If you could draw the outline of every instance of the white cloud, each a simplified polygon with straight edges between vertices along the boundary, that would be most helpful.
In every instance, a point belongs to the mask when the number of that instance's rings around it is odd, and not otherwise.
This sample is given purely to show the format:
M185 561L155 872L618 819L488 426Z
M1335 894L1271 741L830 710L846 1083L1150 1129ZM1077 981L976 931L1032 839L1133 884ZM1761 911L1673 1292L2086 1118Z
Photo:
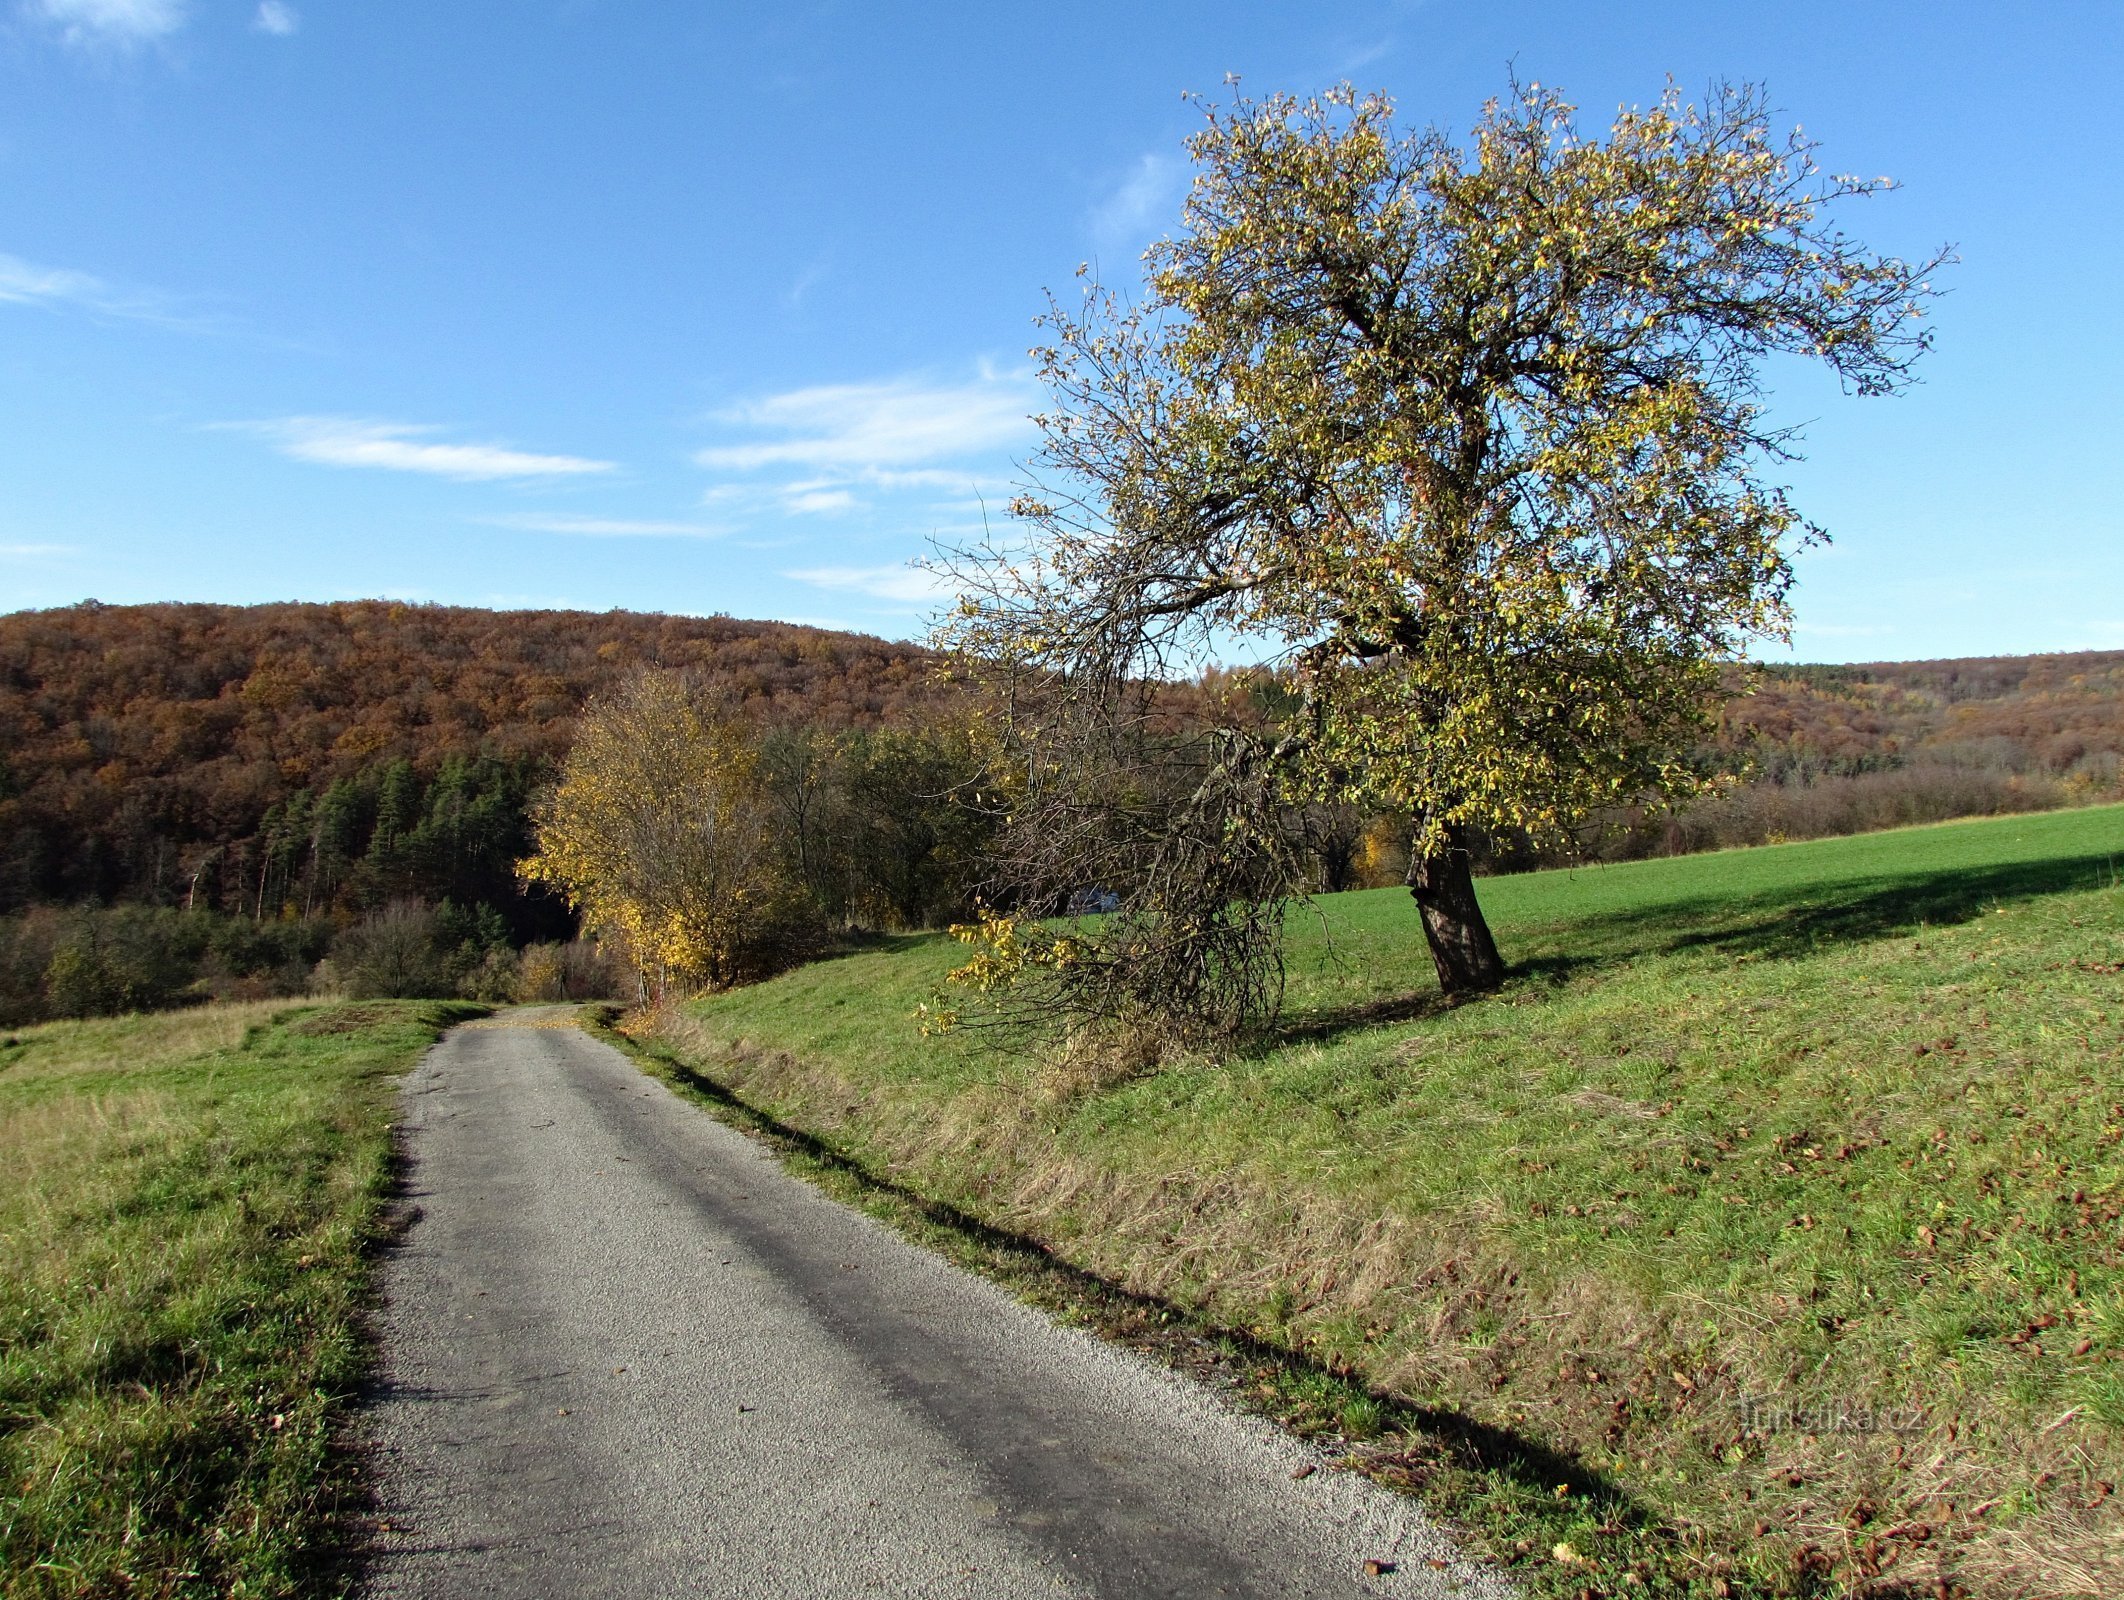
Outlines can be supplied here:
M0 301L36 303L59 301L82 303L92 302L108 295L107 287L99 280L87 274L67 269L41 267L10 255L0 255Z
M1035 395L1023 377L985 376L978 381L950 386L910 381L815 386L771 396L725 413L725 420L783 436L754 443L712 446L697 453L697 462L713 469L745 471L779 465L850 474L911 469L1008 447L1026 437Z
M726 530L712 525L675 521L619 519L573 516L524 514L483 517L477 520L490 525L522 530L585 537L654 537L715 538L723 536Z
M864 567L834 566L786 571L782 576L827 590L859 593L894 603L932 605L945 600L950 592L948 581L939 573L910 564L895 566Z
M1092 234L1103 251L1138 246L1150 235L1159 234L1177 222L1188 179L1188 164L1182 156L1164 152L1145 152L1091 214Z
M613 471L614 463L566 455L533 453L493 445L426 442L418 436L439 431L431 427L340 417L293 417L264 423L238 424L273 438L281 452L295 459L329 466L409 472L469 481L573 476Z
M283 0L261 0L254 20L257 30L276 36L285 37L296 33L300 24L299 14Z
M175 32L187 21L184 0L28 0L28 13L58 27L69 43L101 43L132 45L148 42Z
M858 503L854 494L844 488L809 484L791 486L783 497L782 503L785 509L794 514L835 514L855 509Z
M861 474L862 481L886 488L929 487L969 492L978 495L984 492L1009 495L1010 480L1000 476L961 469L937 468L911 469L872 469Z
M0 544L0 559L37 561L74 554L74 547L54 544L15 543L11 544Z
M43 266L0 252L0 302L55 307L66 306L104 315L177 325L187 320L171 314L162 298L152 294L120 289L93 275L71 269Z
M1361 44L1350 44L1339 52L1330 71L1322 76L1336 79L1349 79L1362 69L1393 53L1399 43L1395 36L1389 35Z

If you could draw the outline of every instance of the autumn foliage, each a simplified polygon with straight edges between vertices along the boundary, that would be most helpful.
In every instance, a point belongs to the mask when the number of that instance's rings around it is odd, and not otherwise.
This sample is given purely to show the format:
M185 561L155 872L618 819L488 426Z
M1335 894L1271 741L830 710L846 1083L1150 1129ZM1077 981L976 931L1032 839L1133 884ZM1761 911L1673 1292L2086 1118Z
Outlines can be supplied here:
M523 804L567 754L583 704L649 664L687 671L749 717L860 729L901 719L940 691L927 653L885 641L781 624L615 612L502 612L370 601L324 605L75 607L0 616L0 910L36 903L129 899L250 913L376 907L407 896L502 899L522 935L560 930L516 899L512 862L525 851ZM388 849L360 872L382 826ZM399 845L425 825L418 850Z
M616 939L659 989L674 976L719 986L781 966L816 942L820 919L805 895L763 778L756 734L723 715L676 673L642 673L588 709L556 786L534 810L537 851L520 866L527 880L554 886L581 915L587 932Z
M986 756L954 691L921 648L770 623L612 613L492 612L367 602L347 605L82 607L0 616L0 912L0 1010L8 1026L58 1012L146 1007L195 996L299 993L313 983L579 998L613 982L562 896L520 882L517 863L537 853L531 811L573 748L583 705L662 663L754 746L777 851L822 927L922 927L969 920L992 865L994 815L964 802ZM1680 810L1604 814L1579 846L1593 857L1659 854L2071 803L2124 793L2124 652L1768 669L1694 759L1742 781L1727 794ZM1402 822L1343 805L1310 819L1315 888L1398 882L1408 863ZM1202 704L1243 699L1240 673L1161 690L1161 725L1182 731ZM1501 835L1485 845L1491 869L1559 860Z

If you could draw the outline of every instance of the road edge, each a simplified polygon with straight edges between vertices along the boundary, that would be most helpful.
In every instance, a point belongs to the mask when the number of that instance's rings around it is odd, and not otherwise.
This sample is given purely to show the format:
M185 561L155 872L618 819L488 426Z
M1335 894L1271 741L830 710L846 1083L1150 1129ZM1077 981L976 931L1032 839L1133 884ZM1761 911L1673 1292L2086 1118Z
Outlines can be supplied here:
M1771 1593L1740 1582L1714 1546L1644 1511L1582 1465L1454 1412L1417 1405L1366 1385L1358 1374L1100 1278L1029 1238L989 1224L877 1173L828 1140L776 1118L668 1047L624 1030L628 1009L610 1002L585 1004L577 1015L585 1032L615 1048L648 1076L768 1150L785 1170L916 1244L995 1284L1020 1302L1188 1378L1240 1412L1264 1419L1311 1448L1315 1467L1351 1471L1421 1502L1427 1515L1469 1560L1500 1570L1530 1600L1603 1600L1621 1594L1681 1600L1771 1600ZM1614 1524L1630 1527L1653 1560L1594 1580L1573 1551L1544 1528L1559 1506L1575 1502L1576 1516L1593 1504ZM1324 1422L1361 1403L1378 1421L1377 1433L1357 1439ZM1776 1591L1776 1600L1807 1600L1825 1590Z

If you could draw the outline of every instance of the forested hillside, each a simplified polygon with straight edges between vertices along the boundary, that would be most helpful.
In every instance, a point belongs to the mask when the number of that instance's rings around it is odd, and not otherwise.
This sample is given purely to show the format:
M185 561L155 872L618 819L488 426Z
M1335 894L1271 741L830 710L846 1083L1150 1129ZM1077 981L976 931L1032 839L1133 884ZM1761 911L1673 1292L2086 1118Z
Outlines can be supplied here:
M1765 776L1775 778L1877 770L1901 762L1948 763L2065 775L2087 769L2113 775L2124 740L2124 651L1852 665L1802 665L1771 668L1754 695L1733 707L1734 743L1753 752Z
M615 612L504 612L377 602L318 605L80 607L0 616L0 908L124 898L258 915L322 910L337 899L376 903L400 896L497 903L531 928L539 913L517 895L512 863L525 852L524 799L566 752L583 702L645 665L687 669L740 712L834 729L894 724L943 693L929 658L915 647L784 624Z
M322 605L78 607L0 616L0 909L126 899L268 916L409 897L503 906L522 935L561 932L557 908L523 900L513 866L528 851L524 802L567 752L584 701L646 665L686 668L734 711L770 722L836 730L901 726L949 699L932 657L917 646L778 623L611 612L502 612L373 601ZM2124 651L1767 670L1753 694L1731 705L1714 762L1751 779L1734 797L1612 832L1598 853L1644 854L2051 805L2115 792L2124 745Z
M390 993L573 992L618 980L592 952L563 950L577 923L559 896L524 886L518 868L537 849L531 807L557 776L587 702L656 668L682 669L706 714L742 725L768 828L818 926L920 926L966 914L980 879L988 820L963 806L982 771L958 695L923 648L785 624L612 612L499 612L372 601L329 605L80 607L0 616L0 1021L153 1005L199 993L296 992L324 980ZM1580 841L1584 856L1617 858L1852 832L1966 815L2038 809L2124 794L2124 651L1978 660L1771 668L1726 710L1717 742L1698 757L1739 780L1733 792L1674 814L1609 814ZM1406 823L1331 806L1311 832L1326 889L1397 882L1406 866ZM1195 695L1176 685L1173 713L1246 694L1245 675L1210 672ZM1492 871L1540 864L1558 857L1505 838L1488 842Z
M2080 652L2049 655L1846 665L1777 666L1762 672L1751 694L1728 705L1713 762L1746 780L1732 796L1698 804L1680 816L1646 819L1607 838L1601 853L1640 855L1860 832L1892 826L2124 797L2124 652Z

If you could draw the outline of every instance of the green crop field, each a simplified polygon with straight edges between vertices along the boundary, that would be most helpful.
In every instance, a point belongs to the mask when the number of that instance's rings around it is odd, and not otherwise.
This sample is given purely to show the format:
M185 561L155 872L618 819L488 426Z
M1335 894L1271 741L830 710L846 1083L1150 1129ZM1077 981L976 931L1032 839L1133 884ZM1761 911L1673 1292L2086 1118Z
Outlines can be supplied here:
M334 1440L368 1362L361 1318L388 1185L394 1080L445 1023L484 1008L411 1002L318 1007L275 1002L27 1028L0 1040L0 1591L9 1596L268 1596L337 1591L340 1518L359 1505L356 1464Z
M665 1016L651 1043L906 1191L1040 1243L1090 1276L1349 1380L1307 1398L1301 1379L1263 1381L1261 1403L1349 1445L1373 1472L1421 1485L1540 1592L1834 1593L1887 1584L1981 1594L2124 1594L2124 1272L2124 808L2107 807L1484 882L1481 892L1516 975L1503 994L1451 1008L1438 1000L1408 896L1389 890L1334 897L1293 918L1289 1012L1268 1041L1117 1080L1026 1034L975 1028L924 1040L910 1018L962 952L943 937L899 939Z

